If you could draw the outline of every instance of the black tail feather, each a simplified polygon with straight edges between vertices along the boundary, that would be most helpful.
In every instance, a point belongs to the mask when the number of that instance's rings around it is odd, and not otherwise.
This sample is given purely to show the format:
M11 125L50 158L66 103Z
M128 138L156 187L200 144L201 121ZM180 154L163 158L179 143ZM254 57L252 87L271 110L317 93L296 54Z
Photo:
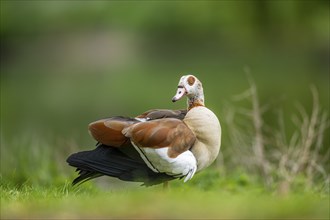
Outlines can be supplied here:
M79 176L71 183L74 185L105 175L114 177L126 181L143 182L147 186L158 184L175 178L164 173L155 173L149 168L137 154L134 149L130 146L123 147L122 149L103 145L99 145L95 150L79 152L71 155L67 160L70 165L77 168L76 171L79 171Z
M97 173L90 171L79 170L79 176L73 180L72 184L73 186L77 184L79 184L79 185L85 182L98 177L103 176L102 174L98 173Z

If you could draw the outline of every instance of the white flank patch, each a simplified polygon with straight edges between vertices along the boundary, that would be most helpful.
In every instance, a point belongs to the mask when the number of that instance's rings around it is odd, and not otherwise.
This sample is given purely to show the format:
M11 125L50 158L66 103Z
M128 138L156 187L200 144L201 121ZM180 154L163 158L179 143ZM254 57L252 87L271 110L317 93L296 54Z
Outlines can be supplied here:
M136 144L131 141L132 144L137 151L140 155L143 160L150 169L154 172L159 173L159 171L154 167L146 156L142 149L135 145Z
M185 176L184 182L190 180L194 175L197 169L197 163L195 158L191 151L186 151L179 155L175 158L171 158L167 156L168 147L155 149L153 148L141 148L137 146L132 142L131 142L142 158L148 167L152 170L157 173L165 173L172 176L176 177L180 177Z

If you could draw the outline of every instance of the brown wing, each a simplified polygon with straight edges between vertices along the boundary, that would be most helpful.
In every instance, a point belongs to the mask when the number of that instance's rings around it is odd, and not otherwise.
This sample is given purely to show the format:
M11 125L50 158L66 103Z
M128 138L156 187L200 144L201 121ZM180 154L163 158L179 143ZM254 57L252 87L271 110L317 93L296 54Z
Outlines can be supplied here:
M160 119L144 122L137 123L132 125L128 127L123 130L124 135L129 138L137 145L140 147L145 147L156 148L169 147L168 156L173 158L177 156L185 151L190 149L194 143L196 138L194 134L187 126L183 121L177 119L169 118L167 119Z
M182 120L185 116L187 114L187 110L177 110L159 109L152 109L136 117L139 118L147 118L150 120L152 120L164 118L176 118Z
M93 137L94 139L103 144L115 147L119 147L121 146L128 141L128 138L123 135L122 132L123 129L137 122L136 120L128 118L120 117L113 117L111 118L103 119L90 123L88 127L90 133Z

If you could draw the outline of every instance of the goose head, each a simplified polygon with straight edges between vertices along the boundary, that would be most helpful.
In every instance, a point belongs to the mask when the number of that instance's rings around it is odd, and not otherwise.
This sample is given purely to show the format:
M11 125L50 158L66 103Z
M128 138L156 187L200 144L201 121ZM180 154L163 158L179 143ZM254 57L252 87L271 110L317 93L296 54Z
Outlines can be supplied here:
M192 109L194 107L200 106L204 106L204 96L202 84L194 75L184 75L186 76L182 76L179 82L176 94L172 99L172 102L175 102L179 100L185 96L187 96L188 102L188 110Z

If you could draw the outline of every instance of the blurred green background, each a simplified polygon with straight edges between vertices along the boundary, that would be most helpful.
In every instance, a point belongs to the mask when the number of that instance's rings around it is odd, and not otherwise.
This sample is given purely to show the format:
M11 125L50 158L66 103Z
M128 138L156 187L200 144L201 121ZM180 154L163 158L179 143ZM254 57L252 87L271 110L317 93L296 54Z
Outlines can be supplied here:
M227 173L245 168L243 164L232 164L228 158L236 157L227 150L232 147L228 135L224 106L233 102L233 97L249 88L246 71L250 73L257 86L260 102L272 106L264 118L271 126L277 123L272 111L273 106L282 110L288 125L299 101L309 114L312 108L311 84L317 88L322 108L329 112L329 1L1 1L1 181L19 185L25 183L36 185L60 184L74 176L73 170L67 166L65 159L70 153L80 150L91 149L95 143L87 132L87 124L100 118L116 115L135 116L149 109L157 108L180 109L186 106L185 101L173 104L171 100L181 75L195 74L203 83L207 106L217 114L222 124L223 131L221 160L217 167ZM323 153L329 148L329 129L325 132ZM286 131L289 135L295 127L289 124ZM245 108L249 103L234 103Z

